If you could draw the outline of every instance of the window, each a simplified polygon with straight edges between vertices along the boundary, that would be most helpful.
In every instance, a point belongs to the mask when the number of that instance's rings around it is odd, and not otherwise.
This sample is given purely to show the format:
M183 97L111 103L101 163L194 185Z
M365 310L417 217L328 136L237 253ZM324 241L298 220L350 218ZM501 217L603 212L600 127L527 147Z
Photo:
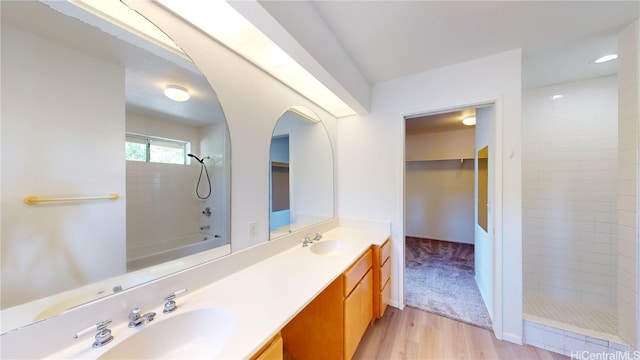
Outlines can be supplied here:
M176 164L186 164L186 156L188 149L189 143L184 141L168 139L131 133L126 133L125 152L125 156L126 160L148 162Z

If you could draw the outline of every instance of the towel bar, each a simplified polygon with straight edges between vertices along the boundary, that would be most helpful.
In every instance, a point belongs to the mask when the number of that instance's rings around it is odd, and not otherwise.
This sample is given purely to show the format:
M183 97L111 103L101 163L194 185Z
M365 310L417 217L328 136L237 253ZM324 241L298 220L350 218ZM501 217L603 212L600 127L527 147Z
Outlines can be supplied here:
M76 201L99 200L117 200L120 196L117 194L111 194L106 196L98 196L76 197L49 198L43 198L36 196L28 196L24 198L24 203L31 205L44 202L59 202Z

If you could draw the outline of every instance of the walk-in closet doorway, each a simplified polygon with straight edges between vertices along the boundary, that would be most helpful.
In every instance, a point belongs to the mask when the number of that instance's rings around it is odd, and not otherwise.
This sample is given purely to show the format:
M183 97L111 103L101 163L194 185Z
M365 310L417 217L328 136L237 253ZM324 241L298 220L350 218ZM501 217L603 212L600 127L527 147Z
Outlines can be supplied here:
M492 251L488 234L490 207L489 201L488 174L493 106L468 108L405 118L405 301L406 305L492 330L491 311L492 283L485 284L493 272Z

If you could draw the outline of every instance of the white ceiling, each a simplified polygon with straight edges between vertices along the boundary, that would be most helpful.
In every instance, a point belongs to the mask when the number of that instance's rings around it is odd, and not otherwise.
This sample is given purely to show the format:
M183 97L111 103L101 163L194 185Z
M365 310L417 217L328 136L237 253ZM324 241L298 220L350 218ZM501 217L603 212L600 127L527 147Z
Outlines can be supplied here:
M518 48L523 48L523 87L539 86L616 73L616 64L596 65L591 62L604 53L616 50L616 35L623 26L639 16L639 1L311 1L313 7L327 26L306 26L307 19L296 12L298 6L286 1L269 0L259 2L276 20L312 54L324 45L310 43L304 39L323 38L319 33L328 29L335 37L348 56L370 84L381 82Z
M373 84L517 48L523 48L523 87L539 86L616 73L616 62L600 65L591 63L596 57L616 49L616 35L623 26L639 16L639 1L353 1L291 1L269 0L255 3L279 25L317 65L327 71L313 73L324 81L328 73L334 83L330 88L353 105L368 108L369 86ZM224 119L215 95L202 77L194 77L193 68L186 70L184 65L171 69L168 61L152 62L143 56L144 52L129 44L107 47L98 45L92 51L127 67L129 108L164 113L173 118L191 119L200 122L210 121L212 116L217 120ZM67 29L50 16L39 12L47 6L37 3L15 2L24 11L9 11L11 2L3 3L2 21L9 20L20 27L34 26L49 37L60 36L80 43L99 31ZM179 105L168 102L157 90L168 83L194 83L194 101ZM269 32L267 27L259 26L268 36L275 37L276 32ZM251 6L251 2L239 1L236 6ZM111 54L104 54L106 48L115 49ZM97 45L103 42L88 40Z
M595 65L594 60L603 55L617 52L617 35L621 29L640 15L640 1L318 1L296 2L268 0L258 3L310 54L347 89L358 89L357 79L349 83L342 68L348 72L359 71L369 87L374 84L519 48L523 50L522 87L536 87L610 75L617 73L617 61ZM407 133L421 133L465 128L460 121L469 114L459 112L407 119Z

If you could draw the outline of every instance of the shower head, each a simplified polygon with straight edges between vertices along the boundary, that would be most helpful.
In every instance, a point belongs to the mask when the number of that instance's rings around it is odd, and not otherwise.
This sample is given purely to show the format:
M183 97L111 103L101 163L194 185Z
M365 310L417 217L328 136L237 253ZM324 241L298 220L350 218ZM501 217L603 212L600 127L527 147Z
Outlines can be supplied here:
M201 159L194 155L189 153L189 154L186 155L190 157L191 157L198 161L198 162L202 164L204 159Z

